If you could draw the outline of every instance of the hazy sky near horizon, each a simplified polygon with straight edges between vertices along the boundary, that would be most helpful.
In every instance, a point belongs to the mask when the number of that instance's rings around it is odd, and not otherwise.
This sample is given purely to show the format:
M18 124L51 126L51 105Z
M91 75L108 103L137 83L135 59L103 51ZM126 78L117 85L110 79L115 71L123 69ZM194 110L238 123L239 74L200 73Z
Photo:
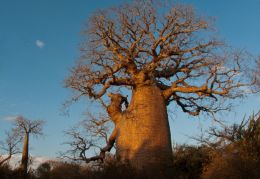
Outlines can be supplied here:
M122 0L79 0L75 1L71 0L0 0L0 141L4 136L4 132L10 129L13 117L18 115L22 115L29 119L42 119L47 121L44 130L45 134L43 138L33 139L31 145L31 151L32 155L51 156L56 156L57 152L65 148L61 145L66 139L62 132L79 121L85 118L83 114L86 109L95 110L95 106L91 105L91 102L86 99L71 106L69 116L61 115L62 104L70 97L71 91L63 87L65 78L69 73L69 69L74 65L76 60L79 56L79 44L82 38L80 34L89 16L97 9L110 7L125 2ZM216 1L208 0L181 0L177 1L192 4L198 13L203 15L215 17L216 21L215 26L219 37L236 48L241 48L246 49L254 55L260 55L260 0L220 0ZM198 135L201 127L205 128L214 122L204 119L204 117L189 117L178 110L173 109L176 113L173 114L170 120L172 135L172 140L178 143L193 142L186 136L191 136ZM221 117L232 120L236 118L242 118L245 114L249 115L252 112L260 109L260 95L255 95L241 102L239 106L235 107L232 113Z

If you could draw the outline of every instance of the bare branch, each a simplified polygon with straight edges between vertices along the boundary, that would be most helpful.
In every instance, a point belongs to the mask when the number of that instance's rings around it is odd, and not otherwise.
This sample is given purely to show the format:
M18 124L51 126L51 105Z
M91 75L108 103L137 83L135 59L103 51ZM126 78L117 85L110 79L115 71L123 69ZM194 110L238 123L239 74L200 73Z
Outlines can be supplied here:
M110 137L108 137L109 128L108 128L107 124L110 120L106 118L102 118L99 120L89 113L88 114L89 120L80 122L79 124L64 133L72 139L64 144L69 146L69 150L60 153L61 158L66 158L75 161L83 161L86 163L88 163L92 161L99 161L103 162L105 158L105 153L110 151L114 144L116 137L116 129L114 129ZM97 155L92 157L88 157L88 152L96 148L100 149L100 153ZM105 140L106 146L102 148L100 146Z
M29 120L25 118L22 116L18 116L15 121L14 126L15 124L15 129L14 127L13 131L18 134L16 135L24 136L25 133L29 133L35 135L33 136L38 136L43 134L42 131L42 127L44 123L44 121L42 120Z
M254 59L244 51L234 51L222 42L215 38L212 30L210 21L197 15L191 6L178 5L174 3L166 5L157 1L134 1L133 3L124 5L110 9L98 11L89 20L87 28L83 34L86 38L81 47L82 56L79 63L73 70L66 82L66 86L73 89L82 95L86 95L95 99L100 99L105 95L115 91L118 87L128 87L132 90L144 85L155 85L160 88L165 98L167 105L174 101L181 107L183 111L193 115L198 115L201 111L210 112L214 112L228 108L220 105L224 98L228 98L232 99L244 96L249 93L255 92L258 90L252 90L259 78L255 69Z
M5 142L1 143L0 144L0 150L1 148L4 152L8 154L8 156L2 159L1 158L1 157L0 156L1 161L0 159L0 166L9 160L10 160L13 155L18 153L20 152L18 148L18 144L21 142L21 138L14 133L7 132L6 135L6 137Z

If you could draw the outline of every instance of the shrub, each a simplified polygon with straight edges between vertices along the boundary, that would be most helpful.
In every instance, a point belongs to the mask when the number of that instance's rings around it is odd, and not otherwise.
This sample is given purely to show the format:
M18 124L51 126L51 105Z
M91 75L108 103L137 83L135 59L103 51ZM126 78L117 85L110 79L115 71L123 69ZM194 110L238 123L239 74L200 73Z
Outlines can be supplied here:
M191 146L184 145L180 146L176 146L173 151L173 172L175 176L175 178L200 178L200 174L201 175L203 170L203 166L209 162L209 150L210 149L205 146L199 147L195 146Z

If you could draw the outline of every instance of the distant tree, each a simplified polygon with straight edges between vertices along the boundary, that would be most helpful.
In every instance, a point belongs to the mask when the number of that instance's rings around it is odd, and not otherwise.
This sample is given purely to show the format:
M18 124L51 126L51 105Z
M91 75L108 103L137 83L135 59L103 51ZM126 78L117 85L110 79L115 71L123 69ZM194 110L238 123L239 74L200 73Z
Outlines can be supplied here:
M15 133L9 132L6 133L6 137L5 141L0 143L0 150L2 150L5 154L9 154L7 155L9 156L3 157L2 158L0 154L0 166L2 165L9 160L10 160L13 155L19 153L19 150L18 145L20 142L21 141L19 135L18 137Z
M86 38L81 47L82 56L80 60L72 70L66 81L66 86L78 92L74 100L78 99L82 96L87 96L94 100L102 102L115 126L107 146L113 145L116 141L116 156L121 161L128 162L136 168L141 169L157 166L153 171L162 171L172 166L172 152L167 109L168 104L174 104L184 112L193 116L199 115L201 112L214 113L220 110L229 109L224 101L244 96L246 89L255 83L255 76L251 70L254 66L246 54L241 51L234 52L226 45L210 35L212 29L209 21L195 14L191 6L167 4L159 1L134 1L118 7L104 10L100 10L92 15L88 22L87 29L83 32ZM126 95L131 93L131 101L129 105ZM111 100L110 104L107 100L108 96ZM110 147L104 149L108 151Z
M23 139L24 140L23 145L22 156L20 168L20 169L25 177L27 175L29 158L29 139L30 135L37 136L35 137L42 135L42 129L44 122L45 121L39 120L29 120L25 118L22 116L18 116L15 121L14 124L14 130L13 128L14 134L15 132L17 136L21 136Z

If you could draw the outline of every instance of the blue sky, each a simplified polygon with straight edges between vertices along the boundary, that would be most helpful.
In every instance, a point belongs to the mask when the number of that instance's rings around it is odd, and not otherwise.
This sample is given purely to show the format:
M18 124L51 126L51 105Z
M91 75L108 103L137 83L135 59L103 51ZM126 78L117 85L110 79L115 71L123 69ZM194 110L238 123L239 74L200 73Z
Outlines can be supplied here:
M30 119L45 119L47 123L44 128L45 137L32 140L31 149L32 155L51 156L56 156L56 153L64 148L60 144L66 140L63 135L63 131L84 118L83 113L86 109L95 109L91 102L84 100L71 106L69 116L60 115L63 102L70 97L71 92L63 87L63 80L69 74L69 70L74 64L79 55L79 44L82 39L80 35L85 23L90 15L97 9L116 5L125 1L122 0L79 0L75 1L71 0L0 0L0 141L4 136L4 131L11 128L10 116L22 115ZM255 55L260 55L260 0L220 0L216 1L208 0L178 0L181 2L193 4L199 14L215 17L217 32L221 38L233 46L239 48L245 48ZM191 136L199 134L201 127L205 128L210 125L215 123L202 117L193 118L181 113L178 109L172 109L174 112L170 120L173 140L178 143L193 142L186 136ZM253 96L243 101L234 109L232 113L223 115L222 118L232 120L236 118L240 119L245 114L249 114L253 111L260 109L260 97L259 96Z

